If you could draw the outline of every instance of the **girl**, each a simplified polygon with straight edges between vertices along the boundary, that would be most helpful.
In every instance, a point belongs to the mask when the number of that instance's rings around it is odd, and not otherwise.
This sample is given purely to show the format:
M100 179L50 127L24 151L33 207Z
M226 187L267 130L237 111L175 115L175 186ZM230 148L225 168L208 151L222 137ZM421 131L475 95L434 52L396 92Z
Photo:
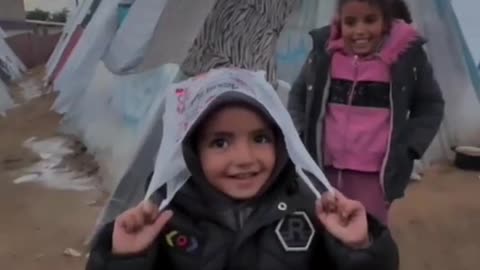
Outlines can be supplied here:
M311 31L314 46L290 93L288 108L310 152L324 168L331 183L349 197L361 201L369 212L386 224L389 204L404 194L415 159L421 158L437 132L443 116L444 102L438 85L434 78L432 68L422 47L425 42L413 28L402 20L393 19L392 2L385 0L338 0L337 15L331 26Z

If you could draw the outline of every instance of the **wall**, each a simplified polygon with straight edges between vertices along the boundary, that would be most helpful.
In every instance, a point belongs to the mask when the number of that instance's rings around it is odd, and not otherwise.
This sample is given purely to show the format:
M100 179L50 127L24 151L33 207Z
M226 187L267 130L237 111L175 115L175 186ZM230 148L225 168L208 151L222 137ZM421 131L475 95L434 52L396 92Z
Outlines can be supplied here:
M32 68L36 66L41 65L47 62L49 57L53 51L61 35L61 33L50 35L41 35L30 33L26 33L14 36L13 36L6 39L7 42L12 49L22 61L27 68Z
M25 18L25 12L23 0L0 0L0 19L7 20L18 20L23 21Z

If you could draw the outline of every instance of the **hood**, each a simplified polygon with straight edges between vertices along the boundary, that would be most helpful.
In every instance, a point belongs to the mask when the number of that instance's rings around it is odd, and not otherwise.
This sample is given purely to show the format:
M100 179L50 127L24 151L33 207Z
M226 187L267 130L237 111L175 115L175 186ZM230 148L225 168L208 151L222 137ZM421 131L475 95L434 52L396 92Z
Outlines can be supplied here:
M271 116L253 99L230 92L222 95L207 107L196 121L187 135L182 145L182 149L183 155L186 165L192 176L189 181L186 188L179 191L179 197L185 195L205 206L198 209L205 214L205 210L209 211L211 216L234 230L241 228L255 209L256 202L263 195L270 192L276 186L284 184L278 182L286 182L294 180L293 178L283 178L279 177L281 173L290 175L293 170L292 166L286 166L288 159L287 151L284 143L284 139L280 129L273 121ZM275 167L269 179L256 197L246 201L240 201L232 199L210 185L202 168L195 139L198 137L199 129L210 116L221 109L231 105L237 105L245 107L259 113L267 122L271 124L275 134L276 160ZM200 211L190 207L186 212ZM186 204L180 200L173 200L178 204Z
M399 56L401 55L411 47L419 43L424 43L424 40L414 27L412 25L408 24L402 20L394 20L391 29L387 35L385 36L383 41L376 53L384 62L391 65L396 62ZM346 51L344 42L341 36L340 23L339 19L335 17L330 27L330 35L326 47L327 51L331 53L339 51L344 52Z
M231 92L228 92L221 95L213 102L209 104L195 122L184 140L182 147L183 156L187 167L192 175L192 179L198 189L199 192L212 207L224 207L221 205L229 205L249 204L257 198L247 202L238 202L230 199L212 187L206 179L205 174L201 167L201 162L198 155L195 139L198 135L198 128L202 126L205 121L213 114L221 109L231 105L237 105L248 108L262 116L273 128L276 139L275 145L276 149L276 160L275 167L269 180L257 196L258 197L265 193L272 187L274 182L278 179L280 172L284 169L288 159L287 153L282 132L271 116L268 113L257 101L252 98Z

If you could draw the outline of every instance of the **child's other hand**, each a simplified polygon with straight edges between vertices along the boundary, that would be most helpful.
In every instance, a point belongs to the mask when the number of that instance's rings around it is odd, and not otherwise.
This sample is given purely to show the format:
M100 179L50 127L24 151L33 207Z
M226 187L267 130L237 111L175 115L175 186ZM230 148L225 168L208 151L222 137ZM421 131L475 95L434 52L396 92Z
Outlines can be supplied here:
M338 239L348 247L358 249L367 248L370 244L368 230L367 216L365 208L360 202L348 199L344 195L337 191L333 194L329 193L324 195L316 203L316 210L317 216L328 232Z
M148 202L142 202L137 206L128 210L119 216L115 221L112 239L112 253L115 255L135 255L144 252L151 245L163 228L173 215L173 211L165 211L160 213L154 205Z

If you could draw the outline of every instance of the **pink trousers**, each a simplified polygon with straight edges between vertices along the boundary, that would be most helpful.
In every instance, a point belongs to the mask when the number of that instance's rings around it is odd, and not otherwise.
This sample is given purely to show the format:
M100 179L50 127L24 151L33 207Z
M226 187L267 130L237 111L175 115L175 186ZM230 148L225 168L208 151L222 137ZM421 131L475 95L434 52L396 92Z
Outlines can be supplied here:
M339 170L329 167L325 171L327 177L331 184L348 198L359 201L364 205L368 213L377 218L382 223L388 226L388 218L389 206L384 197L384 193L380 183L379 173L369 173L347 170Z

